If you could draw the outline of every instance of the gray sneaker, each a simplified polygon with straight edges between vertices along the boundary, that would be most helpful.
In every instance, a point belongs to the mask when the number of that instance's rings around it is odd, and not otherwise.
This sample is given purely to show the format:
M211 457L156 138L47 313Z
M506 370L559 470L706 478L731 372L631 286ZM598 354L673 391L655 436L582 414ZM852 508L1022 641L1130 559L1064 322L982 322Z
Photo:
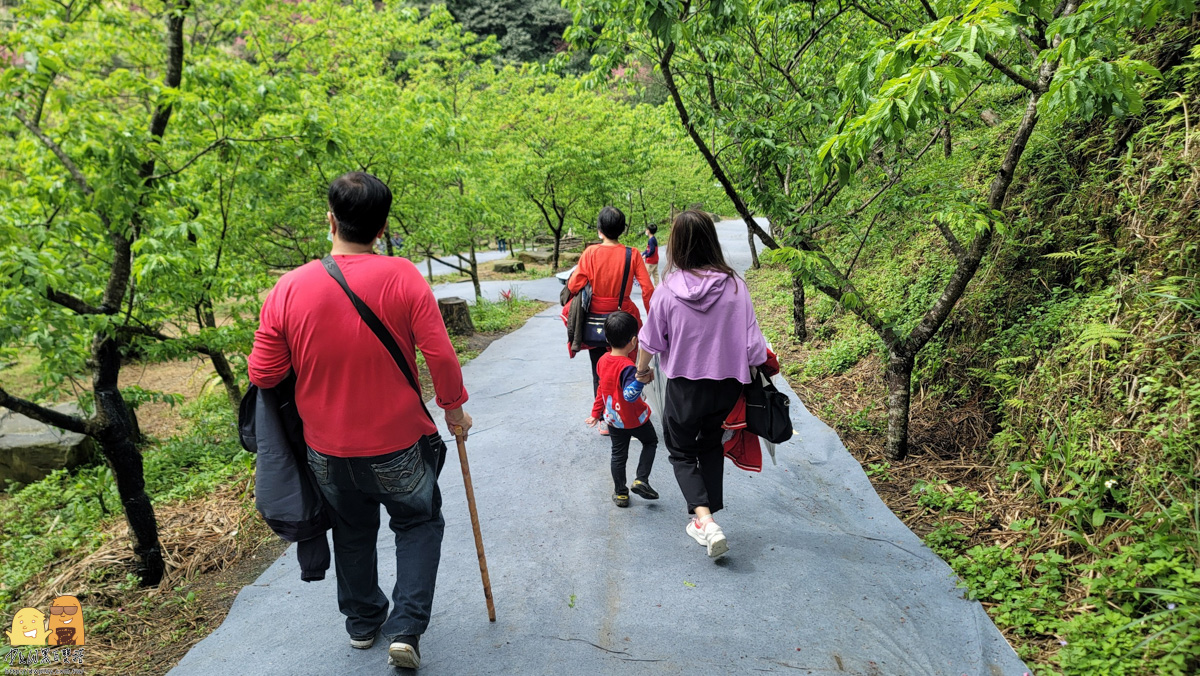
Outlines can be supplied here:
M420 665L419 636L411 635L398 635L392 639L389 648L388 665L395 667L413 669L418 669Z

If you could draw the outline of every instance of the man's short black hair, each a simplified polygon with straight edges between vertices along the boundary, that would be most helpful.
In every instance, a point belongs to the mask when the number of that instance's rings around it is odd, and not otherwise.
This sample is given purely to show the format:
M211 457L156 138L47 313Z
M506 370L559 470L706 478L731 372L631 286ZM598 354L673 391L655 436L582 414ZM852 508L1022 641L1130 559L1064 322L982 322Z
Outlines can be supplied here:
M638 321L630 314L623 311L617 311L608 315L605 321L604 330L607 341L610 346L617 349L621 349L627 346L638 333Z
M598 221L598 228L602 235L612 240L617 240L626 229L626 219L624 214L617 208L611 206L607 206L600 210Z
M658 226L654 224L649 224L645 227L651 234L652 235L656 234L658 229Z
M329 207L337 223L338 235L343 241L360 244L368 244L372 242L386 223L392 202L392 193L386 184L371 174L356 171L343 174L333 181L328 190Z

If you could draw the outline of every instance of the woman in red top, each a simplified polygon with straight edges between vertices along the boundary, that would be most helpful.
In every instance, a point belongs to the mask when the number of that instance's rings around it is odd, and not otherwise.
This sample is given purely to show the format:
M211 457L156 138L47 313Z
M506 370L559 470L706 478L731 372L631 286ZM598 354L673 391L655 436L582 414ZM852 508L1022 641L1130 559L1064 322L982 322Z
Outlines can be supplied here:
M590 309L591 313L610 313L619 309L633 315L638 321L639 329L642 323L638 309L631 298L633 283L636 279L642 290L644 308L649 310L653 287L640 251L632 249L630 272L625 289L620 289L624 268L626 247L617 240L626 228L626 217L618 208L607 206L601 210L598 219L598 232L602 244L588 247L584 252L568 284L571 295L579 292L591 282L593 294ZM588 349L593 377L593 396L598 388L599 380L596 367L600 358L606 352L606 348ZM618 302L622 297L625 302L618 308ZM607 428L602 425L601 433L606 434Z

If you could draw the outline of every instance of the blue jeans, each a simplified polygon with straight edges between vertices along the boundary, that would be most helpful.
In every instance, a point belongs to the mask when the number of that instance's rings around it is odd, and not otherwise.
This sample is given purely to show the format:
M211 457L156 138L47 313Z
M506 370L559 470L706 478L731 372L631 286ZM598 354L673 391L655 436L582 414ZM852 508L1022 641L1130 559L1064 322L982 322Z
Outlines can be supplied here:
M333 539L339 610L346 616L346 628L351 637L366 637L378 632L387 639L400 635L422 635L426 630L430 617L444 527L437 479L445 459L445 445L435 436L433 444L425 437L412 447L383 455L355 458L332 457L308 448L308 460L334 516ZM388 598L378 586L377 545L381 503L390 515L389 526L395 535L396 581L392 591L390 614Z

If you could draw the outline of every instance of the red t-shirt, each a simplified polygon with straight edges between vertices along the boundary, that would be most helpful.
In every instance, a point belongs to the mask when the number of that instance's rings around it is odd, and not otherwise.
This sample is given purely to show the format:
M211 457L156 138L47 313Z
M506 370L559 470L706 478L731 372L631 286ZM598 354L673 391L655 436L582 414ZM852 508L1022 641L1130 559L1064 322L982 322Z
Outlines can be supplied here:
M590 311L596 313L616 312L618 299L621 294L621 281L624 269L625 246L594 245L587 248L583 253L576 269L568 282L570 293L576 294L591 282L593 295ZM637 280L642 289L643 305L648 311L654 289L640 251L632 249L630 271L624 294L625 303L620 309L631 314L641 323L639 311L631 299L633 280Z
M618 356L608 351L597 362L597 374L599 378L599 384L592 411L592 418L602 419L611 427L622 429L631 429L639 427L648 421L651 411L647 403L641 397L631 402L624 399L623 390L628 381L633 379L636 369L636 363L628 356Z
M420 408L425 400L414 391L382 343L362 320L347 296L318 260L283 275L265 300L248 365L250 381L263 388L276 386L293 369L297 376L296 398L307 444L319 452L338 457L356 457L378 455L409 447L436 429ZM446 410L460 407L468 400L458 359L447 334L434 294L413 263L403 258L366 254L334 256L350 288L371 308L391 332L412 369L417 365L414 346L420 349L431 372L437 405Z

